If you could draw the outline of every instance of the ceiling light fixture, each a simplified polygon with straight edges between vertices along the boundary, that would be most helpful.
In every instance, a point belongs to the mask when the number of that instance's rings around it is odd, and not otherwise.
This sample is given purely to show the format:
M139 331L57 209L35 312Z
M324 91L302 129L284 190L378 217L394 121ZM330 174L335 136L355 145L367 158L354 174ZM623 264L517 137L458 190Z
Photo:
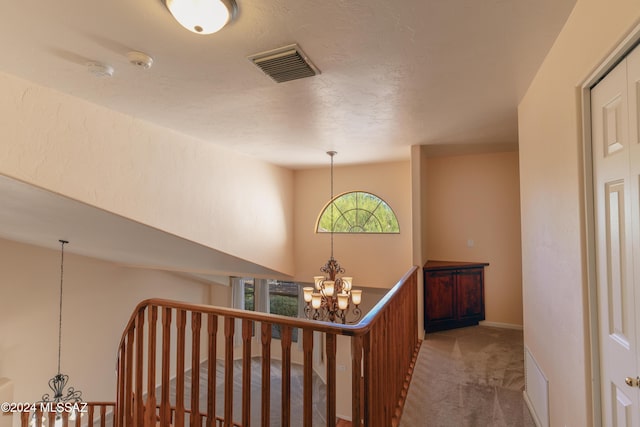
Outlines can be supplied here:
M340 323L355 323L362 317L362 312L359 307L362 296L362 290L352 289L353 277L338 277L337 274L344 274L344 270L335 259L333 250L334 220L333 212L334 208L333 183L333 169L334 157L338 152L328 150L327 154L331 157L330 185L331 229L330 233L331 241L331 251L330 258L320 270L328 276L314 276L315 287L303 287L303 295L305 304L304 311L306 317L310 319Z
M163 0L166 6L177 21L185 28L197 34L211 34L218 31L234 18L237 13L237 5L235 0Z
M52 391L53 395L49 393L44 394L41 399L39 408L43 408L47 407L56 412L55 421L55 427L59 427L63 425L63 421L61 411L58 406L60 404L76 404L82 402L82 392L72 387L68 387L66 391L64 391L70 376L61 373L61 357L62 335L62 318L63 296L64 264L64 245L70 243L65 240L58 240L61 244L60 279L58 331L58 345L57 374L49 380L49 387ZM42 422L38 423L36 417L37 412L33 412L30 425L35 426L45 425ZM75 412L74 410L72 416L75 417Z

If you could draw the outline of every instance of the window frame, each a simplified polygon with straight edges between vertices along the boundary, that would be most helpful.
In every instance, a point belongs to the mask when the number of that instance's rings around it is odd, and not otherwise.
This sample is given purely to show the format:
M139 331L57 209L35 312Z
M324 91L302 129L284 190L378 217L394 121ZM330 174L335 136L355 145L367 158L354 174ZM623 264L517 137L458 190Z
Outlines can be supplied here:
M387 201L376 194L367 191L359 190L354 190L341 193L335 196L324 205L317 218L315 224L315 233L318 234L322 233L345 234L383 234L387 235L400 234L401 231L400 222L395 212L391 206ZM370 215L377 219L374 213L382 203L388 208L398 227L397 231L344 231L326 230L320 228L320 223L325 213L337 200L351 194L356 194L357 199L357 193L361 193L375 198L380 202ZM336 220L337 218L333 218L333 226L335 229ZM344 216L344 212L337 216L339 218Z

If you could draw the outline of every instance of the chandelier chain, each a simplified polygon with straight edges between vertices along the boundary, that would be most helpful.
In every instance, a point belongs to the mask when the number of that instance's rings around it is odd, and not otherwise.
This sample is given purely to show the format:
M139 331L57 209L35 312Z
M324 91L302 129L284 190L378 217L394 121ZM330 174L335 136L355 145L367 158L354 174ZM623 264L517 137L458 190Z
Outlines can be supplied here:
M335 226L334 221L334 205L333 201L334 195L334 156L338 153L334 151L328 151L327 154L331 157L330 178L330 192L331 214L331 229L330 233L331 249L331 259L335 258L334 257L334 230Z
M60 287L59 312L59 325L58 360L58 375L60 375L61 369L60 370L61 360L61 348L62 326L62 315L63 293L63 288L64 266L64 245L70 242L63 240L58 240L61 244L61 254L60 277Z

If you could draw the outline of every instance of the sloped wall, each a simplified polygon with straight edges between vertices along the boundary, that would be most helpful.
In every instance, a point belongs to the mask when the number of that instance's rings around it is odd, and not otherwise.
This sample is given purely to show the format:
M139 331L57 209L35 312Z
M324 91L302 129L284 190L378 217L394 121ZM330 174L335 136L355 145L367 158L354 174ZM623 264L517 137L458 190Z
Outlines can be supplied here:
M198 140L5 74L0 75L0 174L5 175L85 203L286 274L293 274L293 172L222 149L210 142ZM248 246L243 236L253 236Z

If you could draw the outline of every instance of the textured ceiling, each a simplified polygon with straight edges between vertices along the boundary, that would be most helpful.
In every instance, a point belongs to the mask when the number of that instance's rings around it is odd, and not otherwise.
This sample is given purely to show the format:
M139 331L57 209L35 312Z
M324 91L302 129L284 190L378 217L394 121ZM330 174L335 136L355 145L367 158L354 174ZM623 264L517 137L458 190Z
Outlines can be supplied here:
M517 104L576 0L409 0L405 2L337 0L238 0L239 13L235 21L219 33L206 36L190 33L176 23L161 0L63 0L57 1L25 0L4 3L0 28L2 51L0 70L70 94L279 165L297 169L326 163L325 151L332 149L340 152L340 163L371 162L408 158L411 144L483 143L517 143ZM323 73L306 79L277 84L264 75L246 58L251 54L297 42ZM138 69L127 62L126 52L141 49L156 60L150 70ZM100 61L115 67L112 78L98 78L86 72L86 61Z
M0 19L0 70L238 152L293 169L327 164L326 150L337 150L339 164L387 161L408 158L411 145L426 144L437 147L517 144L517 105L570 12L576 0L407 0L399 3L386 0L237 0L240 12L234 22L217 34L202 36L188 32L175 22L160 0L25 0L4 2ZM131 265L207 274L244 273L275 276L275 272L50 193L0 176L0 236L54 249L72 227L80 237L69 244L69 251ZM322 73L317 76L276 85L247 59L249 55L297 42ZM125 54L135 49L153 56L154 66L147 71L129 64ZM115 68L113 78L98 78L86 71L88 61L101 61Z

